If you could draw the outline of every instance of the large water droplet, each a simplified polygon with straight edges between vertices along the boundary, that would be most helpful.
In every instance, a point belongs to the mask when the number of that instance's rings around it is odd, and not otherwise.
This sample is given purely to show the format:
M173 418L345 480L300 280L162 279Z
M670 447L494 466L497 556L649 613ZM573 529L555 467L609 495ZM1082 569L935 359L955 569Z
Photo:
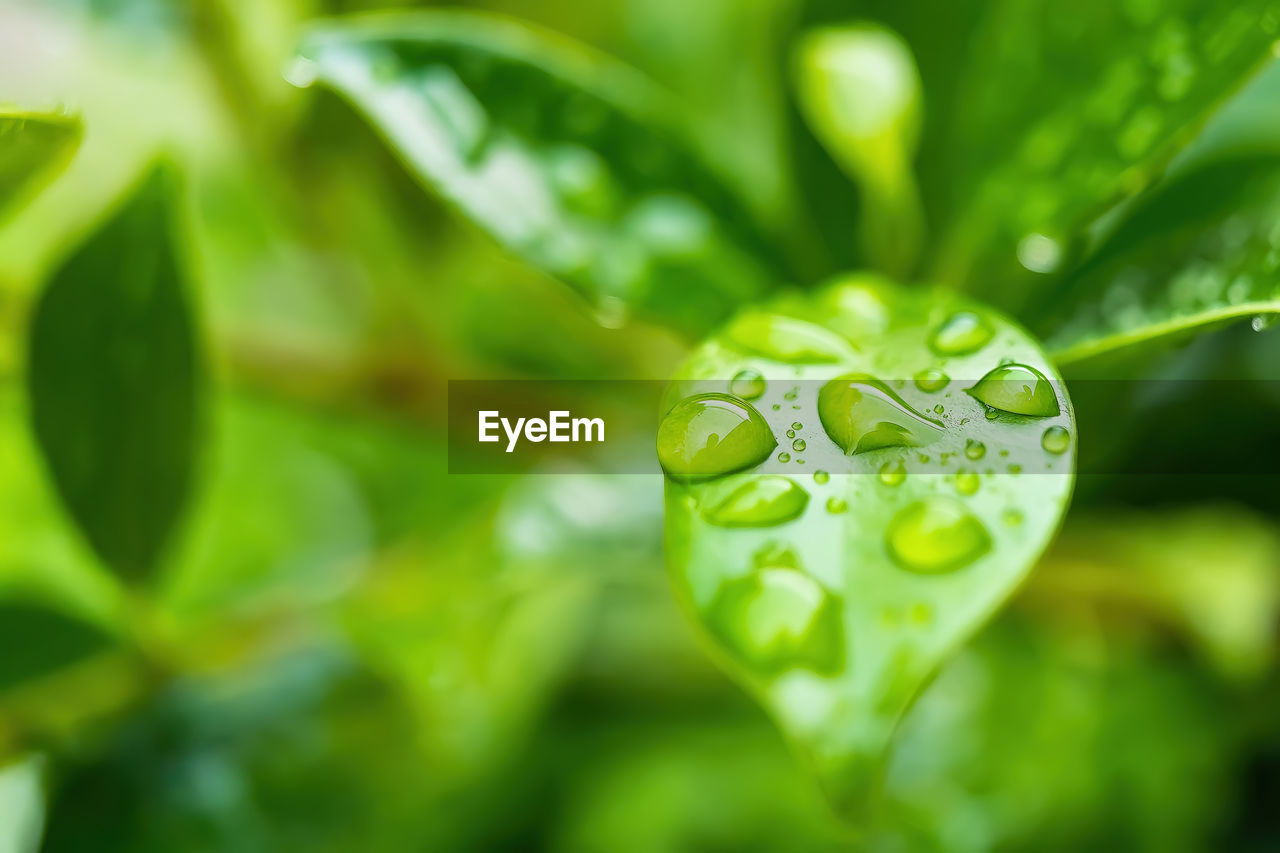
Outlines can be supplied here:
M919 390L928 393L933 393L944 389L951 379L941 370L934 368L919 371L914 378L914 383Z
M725 332L725 338L736 348L747 353L776 361L798 364L821 364L841 361L849 355L849 346L841 338L819 326L803 321L778 315L749 313L734 320Z
M723 527L761 527L778 525L802 515L810 496L796 483L786 477L770 475L756 478L734 490L730 495L714 507L704 512L704 518L711 524Z
M976 461L982 459L985 455L986 451L986 447L984 443L975 439L967 439L964 451L966 458L972 461Z
M737 373L730 382L730 393L744 400L753 400L758 398L766 392L766 382L762 374L755 369L747 368Z
M910 447L927 445L943 434L944 429L941 423L916 411L884 382L862 375L847 375L828 381L819 392L818 411L823 428L835 443L847 454L856 454L887 447Z
M975 352L987 344L993 337L994 331L990 324L982 317L972 312L964 311L953 314L934 330L929 339L929 347L937 354L943 356L958 356Z
M797 438L792 443L792 449L797 452L801 452L805 451L807 446L805 440Z
M1043 449L1051 454L1059 455L1067 451L1070 445L1070 434L1064 427L1054 425L1046 429L1042 436L1041 443Z
M657 451L661 466L668 475L678 479L698 479L716 477L756 465L765 460L776 445L776 440L764 418L749 404L732 396L712 393L693 396L681 401L666 415L659 427L657 439Z
M1051 417L1060 414L1059 404L1051 382L1035 368L1022 364L1012 363L999 366L989 372L974 386L966 391L991 409L1019 415L1038 417Z
M771 676L796 667L828 675L838 672L843 662L843 633L841 625L839 601L812 578L795 568L761 568L723 585L707 614L708 627L722 644L751 668Z
M904 507L890 522L887 534L887 547L892 558L901 567L909 571L925 574L944 573L960 569L985 554L991 548L991 539L985 527L957 499L935 495Z

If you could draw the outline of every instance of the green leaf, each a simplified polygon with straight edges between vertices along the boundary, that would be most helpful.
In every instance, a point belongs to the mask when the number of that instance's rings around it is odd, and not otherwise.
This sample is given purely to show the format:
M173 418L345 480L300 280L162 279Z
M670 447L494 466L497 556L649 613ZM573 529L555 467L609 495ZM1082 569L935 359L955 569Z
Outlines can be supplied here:
M522 24L485 15L455 12L423 12L380 15L319 24L304 38L290 78L300 85L320 82L348 99L384 136L416 177L510 250L534 266L568 282L589 299L609 322L635 308L687 330L703 330L740 304L762 294L774 280L769 263L755 253L763 243L741 206L666 124L661 101L634 72Z
M1154 183L1172 157L1193 138L1208 115L1268 58L1280 24L1280 5L1273 0L1177 0L1167 3L1116 3L1106 0L1070 5L1044 1L995 3L974 35L973 60L955 97L960 106L952 130L952 231L939 261L938 274L1002 305L1020 305L1036 274L1062 269L1075 251L1083 227L1106 208Z
M0 671L0 690L7 689L86 659L111 647L113 643L111 637L95 626L37 603L11 600L0 602Z
M102 560L127 579L143 579L153 571L184 507L192 479L198 436L198 400L202 378L193 318L170 219L173 187L165 172L159 170L150 175L131 198L53 276L37 304L31 330L28 382L35 433L62 501Z
M1236 318L1255 317L1255 328L1265 328L1280 309L1280 182L1280 164L1273 158L1253 158L1218 163L1152 193L1101 249L1051 293L1035 311L1043 320L1038 324L1058 365L1069 366L1122 353L1137 346L1161 344Z
M40 756L30 756L0 767L0 818L0 853L36 853L40 848L45 822L44 761Z
M913 163L918 144L923 113L920 78L908 46L893 33L874 24L816 29L801 40L796 52L796 83L800 104L813 131L863 191L863 212L860 223L865 251L882 269L899 274L910 272L923 236L923 218Z
M11 110L0 106L0 217L12 205L17 203L39 180L47 177L67 162L80 140L81 126L75 118L59 114L40 114Z
M863 274L838 281L811 297L780 301L777 314L746 314L696 351L670 388L658 454L667 472L667 550L675 588L729 670L751 689L792 739L840 810L856 816L871 806L880 767L899 719L942 660L990 617L1028 572L1059 524L1074 482L1074 426L1070 401L1042 350L1026 333L998 314L946 293L908 289ZM749 401L727 395L737 388Z

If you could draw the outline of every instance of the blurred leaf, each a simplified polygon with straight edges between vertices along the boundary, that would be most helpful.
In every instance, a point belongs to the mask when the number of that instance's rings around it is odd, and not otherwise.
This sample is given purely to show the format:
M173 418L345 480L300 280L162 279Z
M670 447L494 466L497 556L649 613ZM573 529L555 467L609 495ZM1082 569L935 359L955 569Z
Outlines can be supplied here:
M1061 607L1066 602L1085 601L1112 612L1133 611L1187 631L1213 665L1228 677L1247 678L1264 675L1275 660L1280 624L1280 536L1269 521L1239 508L1194 508L1175 511L1110 513L1074 519L1048 555L1028 592L1028 599L1045 607Z
M96 627L40 604L18 601L2 601L0 605L0 673L0 690L8 689L24 681L42 676L85 659L110 647L113 643L112 639Z
M900 275L911 272L922 237L924 224L913 168L922 118L921 82L909 48L898 36L874 24L815 30L802 39L796 53L796 75L799 100L813 131L863 191L860 225L866 253L883 270Z
M487 16L454 12L425 12L320 23L305 37L291 77L302 86L318 80L348 98L386 137L416 176L524 260L572 284L595 305L605 322L614 323L634 307L686 330L702 330L774 284L769 263L756 254L763 242L738 202L665 126L661 103L634 72L515 22Z
M152 572L184 508L195 462L200 374L194 323L169 216L172 187L164 173L157 171L54 275L40 299L32 322L28 379L35 432L63 501L99 556L127 579L144 579Z
M744 314L694 354L672 385L669 411L658 431L658 454L667 472L667 552L676 589L734 674L749 686L797 745L841 810L859 814L871 806L875 779L897 722L942 659L983 624L1030 570L1064 513L1074 480L1073 417L1064 389L1036 343L1004 317L941 292L914 291L860 275L780 307L811 322L775 314ZM753 399L750 404L722 392L737 391Z
M14 111L0 106L0 216L40 179L47 177L56 169L65 164L80 141L81 130L78 120L65 115L55 114L45 115Z
M30 756L0 767L0 853L36 853L40 848L45 823L44 760L38 756Z
M1032 286L1032 274L1052 272L1076 251L1081 228L1112 204L1149 186L1199 129L1206 116L1266 60L1280 24L1280 5L1272 0L1177 0L1167 3L1101 1L1075 5L1009 0L993 4L974 37L966 82L955 94L961 104L953 134L955 197L964 201L951 219L952 232L941 257L939 272L946 281L961 282L1001 306L1017 306Z

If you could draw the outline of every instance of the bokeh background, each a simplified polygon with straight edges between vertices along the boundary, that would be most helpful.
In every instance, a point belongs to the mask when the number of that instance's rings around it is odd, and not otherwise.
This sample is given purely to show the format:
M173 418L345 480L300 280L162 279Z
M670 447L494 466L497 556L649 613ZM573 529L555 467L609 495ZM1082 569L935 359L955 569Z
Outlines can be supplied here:
M67 169L0 222L0 851L821 850L1275 849L1280 843L1280 531L1275 477L1177 478L1179 456L1227 445L1237 460L1274 455L1279 397L1263 383L1227 401L1176 401L1200 417L1168 417L1169 395L1081 410L1117 454L1145 458L1171 477L1086 477L1059 540L1003 615L955 657L908 718L889 772L884 825L858 836L831 814L766 716L710 660L670 594L663 564L660 478L592 473L527 476L447 476L445 389L448 378L665 379L697 339L646 319L595 310L562 284L519 261L424 190L351 107L324 90L297 90L284 78L305 20L370 8L364 3L275 0L3 0L0 4L0 102L69 106L84 121L84 138ZM1088 77L1100 2L1045 13L1043 2L845 3L792 0L517 0L471 4L559 30L634 65L675 94L672 116L765 227L795 249L799 285L874 261L858 239L862 194L806 129L790 93L789 48L808 26L853 18L878 19L902 34L921 68L926 116L917 163L924 221L946 223L1000 150L983 148L961 175L939 127L960 126L971 107L991 121ZM185 189L182 223L210 384L193 496L151 582L127 583L102 564L60 505L30 429L23 375L31 310L48 277L161 152L178 164ZM1192 178L1228 162L1238 183L1257 185L1280 161L1280 74L1267 67L1231 99L1178 166ZM1276 379L1280 342L1245 322L1143 358L1141 376ZM1139 32L1162 32L1163 62L1195 35L1196 3L1123 0ZM1226 177L1173 198L1176 211L1201 213L1230 195ZM1028 292L981 279L949 282L1015 311ZM976 57L1004 64L987 89L965 88ZM917 264L888 259L907 278L947 268L926 250Z

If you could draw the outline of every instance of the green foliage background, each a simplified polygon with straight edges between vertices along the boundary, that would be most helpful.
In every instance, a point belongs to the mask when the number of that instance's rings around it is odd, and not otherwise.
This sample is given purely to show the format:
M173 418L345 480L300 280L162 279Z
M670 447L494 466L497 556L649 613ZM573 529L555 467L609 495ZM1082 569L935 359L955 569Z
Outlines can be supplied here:
M710 850L1271 849L1280 843L1280 532L1276 477L1084 476L1060 534L1004 610L949 659L897 732L874 822L835 816L771 719L721 670L673 596L664 564L662 482L642 476L447 476L445 386L449 378L667 379L732 311L773 294L783 302L857 268L960 291L1031 328L1066 378L1276 380L1280 338L1265 331L1280 308L1280 77L1277 4L1207 0L956 0L597 0L470 3L582 41L529 52L514 24L515 71L467 59L492 34L474 18L453 20L439 43L370 48L350 65L351 34L411 35L410 18L313 21L371 10L367 3L312 0L0 0L0 851ZM1177 399L1114 399L1102 384L1071 386L1082 445L1168 473L1206 451L1246 460L1273 456L1280 399L1269 384L1170 384ZM520 232L502 218L524 198L507 183L454 185L481 144L446 106L413 112L381 88L443 63L491 116L497 140L540 156L566 212ZM870 45L894 58L887 73L848 79L824 55ZM588 138L595 158L559 159L580 97L601 114ZM418 146L433 131L453 146L433 160ZM690 191L704 207L671 206L672 192ZM368 61L366 90L342 75ZM652 220L615 213L639 199ZM1203 416L1169 419L1174 402Z

